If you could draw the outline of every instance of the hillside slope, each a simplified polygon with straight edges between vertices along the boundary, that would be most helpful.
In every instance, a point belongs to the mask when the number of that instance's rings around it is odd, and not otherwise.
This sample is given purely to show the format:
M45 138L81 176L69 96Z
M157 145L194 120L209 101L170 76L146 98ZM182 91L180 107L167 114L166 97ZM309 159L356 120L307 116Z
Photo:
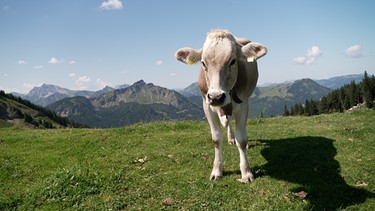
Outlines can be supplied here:
M49 128L72 127L81 127L81 126L65 118L58 115L54 112L34 104L27 100L0 91L0 127L19 126L23 127L42 128Z
M375 206L375 168L374 164L375 110L361 110L359 111L309 117L279 117L248 121L247 128L250 149L246 152L256 179L249 184L242 184L236 181L240 177L238 148L231 145L223 144L224 176L219 182L209 180L214 155L214 151L208 124L202 121L180 121L151 123L111 129L82 129L36 130L21 128L0 128L0 210L7 210L251 210L372 210Z
M250 105L249 116L252 117L269 117L275 115L282 115L284 111L285 105L289 107L298 103L305 103L306 100L318 100L332 91L330 89L320 85L316 82L310 79L302 79L291 83L272 86L266 87L260 87L255 91L253 95L250 99Z

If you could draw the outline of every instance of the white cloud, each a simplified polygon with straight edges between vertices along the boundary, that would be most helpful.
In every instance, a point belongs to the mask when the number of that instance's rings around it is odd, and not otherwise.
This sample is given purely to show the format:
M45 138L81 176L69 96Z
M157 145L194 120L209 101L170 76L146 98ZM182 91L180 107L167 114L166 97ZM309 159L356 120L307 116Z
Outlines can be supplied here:
M101 9L112 10L118 10L123 8L122 2L119 0L107 0L103 2L102 3L100 7Z
M318 46L312 46L309 50L308 48L308 52L307 56L309 57L313 57L315 58L321 56L322 52L320 50Z
M308 65L313 64L316 60L318 58L323 54L318 46L311 46L313 47L309 48L307 53L305 57L299 57L293 58L293 62L300 65Z
M91 80L90 77L86 76L82 76L78 78L75 83L77 87L81 90L85 90L89 89L90 85L91 84L89 84Z
M170 73L171 78L172 77L176 76L176 73Z
M36 69L42 69L44 67L41 65L37 65L32 68Z
M362 55L361 50L361 46L359 45L354 45L352 46L351 46L345 50L345 54L347 57L354 58L360 58Z
M76 73L69 73L68 76L71 77L75 77L76 75Z
M24 60L20 60L16 63L21 64L27 64L28 62Z
M304 57L295 57L297 58L293 58L293 62L299 64L304 64L306 60L306 58Z
M63 62L63 60L59 60L55 57L52 57L48 62L48 63L53 64L58 64Z
M35 85L30 83L26 83L26 82L22 84L23 88L28 89L26 90L30 90L35 87Z
M97 88L102 89L107 86L112 86L112 84L104 81L98 78L97 80L96 78L96 82Z
M78 81L85 83L90 82L91 78L90 80L90 77L86 76L82 76L78 78Z
M95 80L91 80L91 78L85 75L85 76L78 77L78 78L75 82L76 85L79 90L97 90L102 89L106 86L112 86L112 84L108 82L103 81L102 79L98 78ZM72 75L74 74L70 74L68 75ZM74 75L75 77L75 72Z
M306 65L310 65L310 64L314 63L317 57L307 57L306 61L305 62Z
M35 87L35 85L33 84L24 82L21 89L16 88L12 88L2 87L0 85L0 90L2 90L7 93L15 92L23 94L27 94L31 89Z
M155 62L157 66L158 64L158 66L162 65L163 61L161 60L159 60Z
M76 64L76 61L72 60L68 62L70 63L68 64Z

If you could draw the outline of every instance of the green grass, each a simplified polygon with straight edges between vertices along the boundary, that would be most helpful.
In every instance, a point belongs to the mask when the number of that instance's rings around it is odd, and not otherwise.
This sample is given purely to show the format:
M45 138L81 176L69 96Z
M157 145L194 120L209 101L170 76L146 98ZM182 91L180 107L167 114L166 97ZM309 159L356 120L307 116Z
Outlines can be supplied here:
M209 181L214 152L207 123L197 121L163 122L112 129L67 129L37 130L13 127L0 129L0 210L136 210L272 210L372 210L375 206L375 168L374 164L375 140L375 110L367 110L350 113L325 115L310 117L279 117L267 119L255 119L248 122L248 132L249 144L248 157L256 177L251 184L242 184L236 181L240 176L238 151L235 146L223 145L224 177L218 181ZM307 193L307 197L301 196L296 193Z

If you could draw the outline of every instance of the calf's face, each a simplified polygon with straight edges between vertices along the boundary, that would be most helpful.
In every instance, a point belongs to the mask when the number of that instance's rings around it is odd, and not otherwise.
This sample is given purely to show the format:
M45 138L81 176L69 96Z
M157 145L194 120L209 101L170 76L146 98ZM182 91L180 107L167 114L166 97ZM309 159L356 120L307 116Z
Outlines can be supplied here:
M204 71L204 77L206 84L206 93L204 93L206 103L213 106L224 106L232 102L231 101L230 92L236 83L238 71L237 61L238 51L238 45L235 40L233 36L225 37L212 37L208 36L205 42L202 50L201 63L201 71Z
M198 50L190 48L182 48L175 52L176 59L187 64L194 64L200 61L201 65L200 81L204 83L198 83L201 92L205 99L205 102L210 105L223 107L231 103L231 91L235 85L238 75L238 61L243 60L249 62L264 56L267 52L267 50L262 44L249 41L248 39L242 38L235 38L229 31L223 30L216 30L208 33L204 44L202 48Z

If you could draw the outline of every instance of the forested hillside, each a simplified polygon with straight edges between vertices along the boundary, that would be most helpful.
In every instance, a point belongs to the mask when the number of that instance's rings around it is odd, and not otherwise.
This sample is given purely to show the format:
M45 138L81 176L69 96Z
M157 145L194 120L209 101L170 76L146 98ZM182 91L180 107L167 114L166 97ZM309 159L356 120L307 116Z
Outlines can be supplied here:
M308 115L306 116L316 115L324 113L343 112L343 111L355 108L364 104L368 108L374 108L375 90L375 76L373 75L370 77L365 71L362 81L358 84L354 81L338 89L334 90L326 96L318 100L307 99L304 104L300 103L294 105L289 109L285 104L284 113L285 116L290 115Z
M290 83L282 84L266 87L261 87L257 88L253 94L250 99L250 104L249 115L251 118L264 117L268 117L282 115L284 110L284 105L293 105L297 103L303 103L307 99L311 99L318 100L332 91L328 88L320 85L316 82L310 79L302 79Z
M41 106L34 104L27 100L15 96L11 94L6 94L4 91L0 90L0 127L16 125L20 126L24 126L36 128L48 128L71 127L81 127L83 126L76 123L58 115L54 112Z

